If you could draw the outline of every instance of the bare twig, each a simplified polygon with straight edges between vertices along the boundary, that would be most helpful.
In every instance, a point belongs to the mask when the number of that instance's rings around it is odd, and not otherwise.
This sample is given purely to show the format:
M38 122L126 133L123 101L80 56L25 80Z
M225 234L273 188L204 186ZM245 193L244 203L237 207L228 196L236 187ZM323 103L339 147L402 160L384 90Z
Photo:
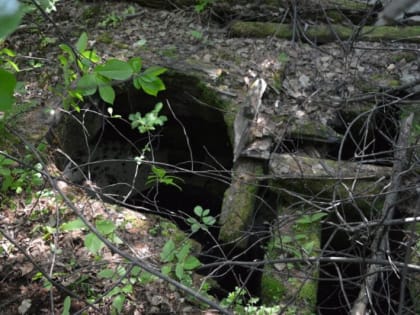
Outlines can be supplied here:
M394 218L394 209L398 196L398 189L401 185L401 180L402 174L406 166L408 141L414 116L412 112L407 118L403 119L399 136L396 146L395 156L394 160L393 174L390 185L390 192L385 199L383 208L381 221L388 221ZM359 295L351 311L351 315L362 315L366 314L366 311L372 291L382 269L377 264L372 264L368 267L367 274L368 274L360 290ZM385 260L389 252L388 226L381 225L378 229L372 242L371 247L373 254L373 259L378 259ZM387 258L391 261L391 256Z
M86 219L82 212L69 198L59 187L56 180L46 172L42 173L45 175L52 188L62 197L64 202L92 233L98 237L111 251L126 259L147 272L157 277L174 286L187 294L217 310L223 314L231 315L232 313L215 302L204 296L197 291L163 274L146 262L138 258L131 255L117 247L101 234L91 222ZM47 169L45 163L39 153L34 146L23 138L17 133L12 131L30 150L42 165L43 169ZM48 273L44 271L43 275L55 286L63 290L71 296L76 295L59 283L54 281L48 277Z

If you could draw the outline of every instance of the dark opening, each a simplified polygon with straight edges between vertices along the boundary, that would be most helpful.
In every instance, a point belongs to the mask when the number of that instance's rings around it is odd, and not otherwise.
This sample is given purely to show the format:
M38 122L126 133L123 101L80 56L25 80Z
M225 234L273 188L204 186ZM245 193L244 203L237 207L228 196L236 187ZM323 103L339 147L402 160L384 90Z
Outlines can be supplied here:
M195 80L188 77L177 78L170 75L165 81L167 89L156 98L130 88L118 92L112 114L121 116L122 119L103 119L99 132L90 139L89 146L90 153L101 152L101 148L113 146L119 143L130 143L129 149L139 156L147 143L151 148L148 159L154 159L157 166L164 168L170 176L175 176L183 180L177 182L182 190L170 185L158 184L141 191L141 194L133 194L125 202L134 206L140 206L175 222L182 229L190 233L190 225L185 221L190 216L194 216L193 209L198 205L211 210L210 214L218 220L225 191L229 187L233 156L222 109L214 104L208 104L203 99L203 91ZM264 258L264 245L268 237L268 228L263 222L261 213L267 209L267 190L260 192L260 202L257 206L256 217L249 228L249 246L247 250L237 250L234 245L220 244L217 239L219 230L217 224L209 230L210 234L201 230L191 236L202 244L203 248L199 258L204 263L223 262L234 257L238 260L251 261ZM213 274L215 268L200 270L206 274L212 274L221 289L214 292L221 298L234 290L236 286L243 286L253 295L259 295L262 265L259 270L242 267L231 268L227 266L220 271ZM164 106L159 115L165 115L168 119L165 124L150 135L142 134L132 129L128 118L131 113L139 112L143 115L152 110L157 102L162 102ZM93 164L89 169L92 180L107 177L107 172L127 162L122 159L111 167L99 168ZM76 158L85 153L83 147L76 152L66 152L80 165L88 161ZM105 160L111 157L95 156L93 160ZM106 114L106 106L100 103L101 112ZM118 172L109 178L118 182ZM275 212L270 209L273 218Z
M331 314L349 314L350 310L359 294L362 281L365 280L368 263L345 263L321 262L318 285L317 310L319 314L327 315ZM403 314L414 314L413 305L408 288L408 279L403 286L402 280L407 275L396 274L390 267L380 273L380 274L372 292L372 301L376 314L397 314L400 307ZM371 257L370 245L376 229L364 230L357 233L350 233L339 231L327 224L323 224L321 238L325 256L345 256L351 258ZM391 260L404 261L407 248L404 244L405 233L402 226L395 226L390 228L389 232ZM339 222L335 216L329 216L328 221ZM400 304L400 297L404 290L404 299ZM401 218L401 214L396 212L395 219ZM355 217L348 221L356 221Z
M395 106L384 106L378 108L371 112L368 111L361 115L356 111L347 111L343 110L339 112L336 121L330 125L335 131L345 136L343 144L334 147L331 155L340 160L362 161L366 163L382 165L392 165L393 153L393 146L399 130L398 121L400 110Z
M339 122L331 125L338 133L347 135L344 139L340 152L338 146L333 154L338 159L378 165L392 166L394 155L394 148L399 132L399 117L400 111L395 106L382 106L372 112L355 117L354 113L342 111L339 117ZM347 263L321 262L318 285L317 310L319 314L348 314L358 295L369 265L365 263ZM340 230L328 223L323 223L321 234L321 246L324 257L341 256L352 258L372 258L371 243L378 229L374 227L368 228L352 233ZM384 270L379 276L372 293L372 300L374 311L378 314L397 314L400 306L403 314L410 314L410 309L412 304L407 287L407 282L403 288L402 281L392 270ZM347 223L356 222L363 222L363 216L370 218L377 215L382 211L383 197L364 201L364 210L350 203L337 210ZM391 258L403 262L407 246L402 246L405 235L402 226L391 226L389 233ZM331 214L325 222L334 222L340 225L340 221L335 214ZM400 297L403 290L405 296L401 306ZM401 213L395 213L394 219L402 218Z

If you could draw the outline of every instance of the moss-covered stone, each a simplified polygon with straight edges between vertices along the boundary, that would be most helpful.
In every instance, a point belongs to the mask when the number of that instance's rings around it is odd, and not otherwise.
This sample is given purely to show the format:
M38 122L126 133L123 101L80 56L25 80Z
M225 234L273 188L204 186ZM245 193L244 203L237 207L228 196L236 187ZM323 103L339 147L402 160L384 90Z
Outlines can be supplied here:
M273 236L266 247L265 260L280 260L283 258L295 258L302 259L302 263L282 263L268 264L264 267L264 271L262 279L262 300L264 304L268 304L287 305L287 302L293 299L296 310L299 310L298 314L315 314L317 293L317 284L316 279L319 272L314 264L310 269L307 264L303 263L305 256L312 256L320 250L320 224L321 216L316 219L312 220L297 220L288 224L283 225L278 231L273 231ZM288 217L293 214L294 216L299 211L303 212L301 219L305 216L310 216L309 209L296 209L296 207L290 206L284 199L280 198L284 205L278 207L278 215Z
M261 162L250 160L239 160L233 171L233 178L230 186L225 193L221 212L220 221L221 226L219 235L219 239L226 242L235 242L238 247L246 248L247 244L248 235L247 231L251 222L254 212L256 198L258 190L258 176L262 174L263 170Z
M275 36L280 38L291 39L294 33L293 25L289 24L283 24L267 22L248 22L238 21L231 24L231 35L241 37L260 37ZM393 26L373 27L365 26L361 33L361 39L368 41L393 40L398 39L416 43L420 42L420 26L399 27ZM332 25L328 24L317 24L308 28L305 33L308 38L319 43L323 43L337 40L337 37L344 40L350 38L354 33L354 28L336 24Z
M401 51L403 52L399 52L396 54L391 56L391 60L394 62L399 62L403 60L404 60L407 62L411 62L417 59L417 55L415 52L405 51Z
M293 194L282 193L284 200L291 203L296 200L295 196L300 195L305 195L316 196L321 199L326 197L329 201L333 193L338 200L348 200L349 204L356 202L359 207L368 211L372 211L372 203L374 200L376 205L384 199L378 197L387 182L383 179L389 177L391 173L391 168L382 166L369 165L343 161L339 162L331 160L321 159L316 159L303 156L298 156L287 154L272 154L269 166L272 177L270 181L270 186L272 190L284 191L292 191ZM336 184L338 179L341 184Z
M307 121L305 122L292 124L289 129L288 132L292 138L310 140L316 142L327 142L325 143L334 142L340 142L342 139L342 135L339 134L330 127L316 121Z
M371 76L370 87L367 91L371 92L375 89L374 88L378 89L379 87L384 88L394 88L400 86L401 84L399 80L395 78L390 74L384 73L380 73L382 74L375 74Z

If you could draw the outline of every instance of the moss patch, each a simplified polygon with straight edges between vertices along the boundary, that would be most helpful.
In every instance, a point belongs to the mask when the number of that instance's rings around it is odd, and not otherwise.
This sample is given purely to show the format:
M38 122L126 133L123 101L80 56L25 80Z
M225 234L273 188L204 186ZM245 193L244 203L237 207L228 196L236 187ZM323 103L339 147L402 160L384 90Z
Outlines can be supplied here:
M281 301L284 296L286 291L286 287L278 279L267 273L262 276L261 285L262 283L261 298L264 305L273 305L277 304Z
M305 283L302 287L299 293L299 297L310 305L313 309L315 308L317 299L316 300L317 294L317 288L314 281L310 281L310 282Z

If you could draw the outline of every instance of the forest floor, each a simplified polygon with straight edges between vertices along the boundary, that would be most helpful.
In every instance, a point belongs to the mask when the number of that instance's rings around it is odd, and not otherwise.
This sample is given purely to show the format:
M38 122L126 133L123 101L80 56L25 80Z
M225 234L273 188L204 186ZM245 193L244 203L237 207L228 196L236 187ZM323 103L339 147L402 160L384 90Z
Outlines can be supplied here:
M200 15L192 9L170 11L147 9L130 2L102 1L90 3L73 0L57 2L57 10L50 15L54 23L34 14L28 15L19 29L5 44L19 54L15 61L21 69L17 77L23 84L18 93L18 111L14 117L13 131L22 139L4 141L8 151L22 159L29 153L20 140L36 145L42 143L50 123L55 120L51 112L60 107L60 86L63 76L58 57L61 43L75 43L82 32L88 33L89 43L103 59L118 58L126 60L139 55L147 66L181 64L184 60L195 61L199 67L209 64L227 74L228 78L222 89L246 90L247 82L258 76L275 78L277 72L283 71L281 63L285 58L289 60L284 82L280 87L274 79L269 83L275 90L282 89L290 97L280 99L281 103L288 105L288 111L295 113L302 109L322 120L330 119L324 98L328 94L351 94L363 89L371 73L399 74L418 70L404 58L393 59L398 52L381 49L382 43L359 43L350 54L345 54L345 44L333 43L318 47L275 38L230 38L228 26L211 21L207 12ZM72 299L72 312L82 310L85 305L82 301L98 296L109 286L109 280L97 276L102 264L112 266L123 265L122 259L105 248L102 260L98 261L85 249L81 230L57 234L53 227L73 217L62 198L47 185L31 188L21 193L1 197L0 227L29 254L31 261L14 245L4 238L0 239L0 314L46 314L61 313L64 308L63 302L66 294L40 280L35 263L48 272L50 276L75 291L79 299ZM168 314L172 312L182 314L202 312L188 298L162 281L155 281L128 294L129 303L123 314ZM160 225L157 217L137 214L138 220L148 221L147 226L127 225L120 236L128 244L127 248L152 264L159 265L159 255L166 241L164 236L150 237L148 231ZM81 206L87 219L93 220L99 216L109 218L116 224L124 220L124 215L109 210L107 205L84 195L83 191L77 188L67 188L75 204ZM82 314L111 314L112 298L105 298L105 303L98 304L97 309L87 309ZM52 175L60 173L51 163L48 168ZM315 93L320 98L310 102L303 101ZM48 148L42 153L48 158Z

